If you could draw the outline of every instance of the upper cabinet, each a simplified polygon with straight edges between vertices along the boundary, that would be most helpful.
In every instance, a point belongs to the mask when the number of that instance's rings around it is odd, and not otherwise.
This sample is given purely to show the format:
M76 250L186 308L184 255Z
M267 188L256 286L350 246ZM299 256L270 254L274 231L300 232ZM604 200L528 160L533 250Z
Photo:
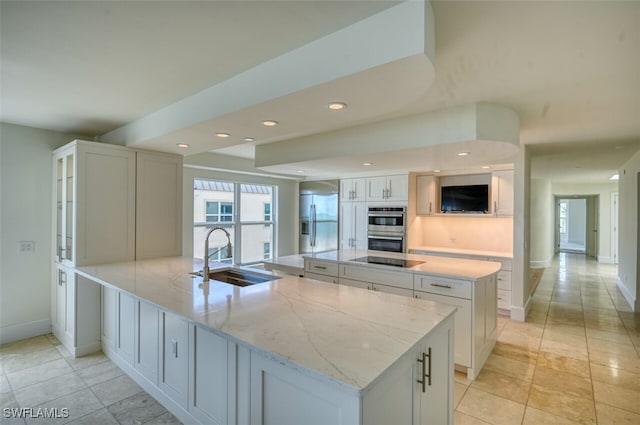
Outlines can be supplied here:
M416 215L431 215L439 212L440 208L436 204L436 177L431 175L423 175L417 176L416 189L417 190L416 197Z
M182 182L183 160L181 156L152 152L145 152L139 151L136 155L137 180L136 185L136 259L145 259L157 257L176 256L182 255Z
M54 180L55 242L54 261L69 266L77 266L131 260L153 256L181 255L182 167L182 156L138 151L120 146L75 140L54 152Z
M408 175L391 175L389 176L370 177L366 179L367 190L366 195L366 201L395 201L408 202Z
M135 229L136 159L135 152L123 147L76 141L54 152L54 168L55 248L55 261L69 266L132 260L135 258Z
M514 170L502 170L492 172L491 189L491 208L495 216L513 216L514 192Z
M340 179L340 201L365 201L366 178L351 178L349 179Z

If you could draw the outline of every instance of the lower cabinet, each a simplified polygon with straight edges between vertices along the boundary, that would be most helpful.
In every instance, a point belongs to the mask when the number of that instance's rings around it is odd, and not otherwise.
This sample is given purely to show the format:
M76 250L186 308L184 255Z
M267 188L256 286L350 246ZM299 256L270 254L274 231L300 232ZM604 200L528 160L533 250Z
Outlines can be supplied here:
M54 334L71 354L76 357L88 354L100 350L101 343L100 338L101 331L100 326L101 321L100 310L94 307L100 305L100 285L76 274L73 269L59 264L54 264L54 277L52 295L52 308L51 313L52 330Z
M435 329L392 365L369 387L360 392L326 378L301 371L279 360L237 344L214 332L121 291L104 286L101 291L103 350L133 379L185 424L271 424L275 425L298 424L346 424L387 425L392 423L418 425L453 423L453 315L442 321Z
M161 338L159 388L170 398L180 406L185 409L187 408L188 388L188 363L189 359L188 350L188 322L176 315L165 311L160 312L161 322Z
M235 379L236 345L224 338L196 325L190 324L189 329L189 376L191 380L189 387L189 412L197 419L203 423L226 424L235 423L235 410L233 404L234 398L228 396L235 393Z
M404 296L409 297L413 297L413 290L410 289L380 284L348 279L340 278L338 282L342 285L350 286L365 289Z

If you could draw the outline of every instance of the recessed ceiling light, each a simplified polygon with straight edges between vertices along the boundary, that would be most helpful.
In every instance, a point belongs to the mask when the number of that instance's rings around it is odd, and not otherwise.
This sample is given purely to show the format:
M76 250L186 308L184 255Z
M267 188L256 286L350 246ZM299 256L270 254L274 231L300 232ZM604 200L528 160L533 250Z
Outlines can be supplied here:
M469 152L460 152L456 155L461 156L467 156L471 153Z
M615 150L620 150L625 148L625 146L615 146Z
M180 148L186 148L190 147L190 145L185 143L177 143L176 145Z
M328 107L329 109L334 110L342 110L342 109L346 108L347 105L345 103L339 102L333 102L328 105Z
M278 122L273 120L266 120L262 121L262 124L266 126L274 126L278 125Z
M437 173L441 172L441 170L439 169L435 169L434 172Z
M487 166L483 166L480 168L484 169L488 169L491 167Z
M244 140L246 142L253 142L255 139L251 137L245 137Z
M222 138L226 138L230 137L230 134L228 133L219 132L215 134L217 135L215 136Z
M366 166L370 166L374 164L370 162L369 162L364 162L363 165Z
M619 174L617 173L613 175L612 176L610 179L610 180L615 181L619 180Z
M303 170L297 170L297 173L302 174L306 171Z

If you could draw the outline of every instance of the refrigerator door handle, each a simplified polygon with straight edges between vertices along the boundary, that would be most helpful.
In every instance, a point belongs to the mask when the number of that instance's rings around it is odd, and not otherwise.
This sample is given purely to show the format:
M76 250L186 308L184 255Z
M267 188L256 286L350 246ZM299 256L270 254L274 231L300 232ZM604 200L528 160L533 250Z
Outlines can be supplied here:
M311 242L311 246L314 247L316 246L317 223L316 210L316 205L312 203L311 208L312 232Z

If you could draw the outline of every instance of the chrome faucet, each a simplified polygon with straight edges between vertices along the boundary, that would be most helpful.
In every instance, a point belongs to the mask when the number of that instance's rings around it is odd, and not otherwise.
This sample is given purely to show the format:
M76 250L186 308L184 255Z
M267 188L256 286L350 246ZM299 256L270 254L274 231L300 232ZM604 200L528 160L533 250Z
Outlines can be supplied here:
M208 232L205 238L204 253L203 281L204 282L209 282L209 257L213 254L209 254L209 238L211 234L216 230L222 230L225 234L228 240L228 242L226 246L227 250L227 258L232 258L232 248L231 237L228 231L221 227L212 227ZM214 253L219 252L222 248L218 249L220 250L214 252Z

